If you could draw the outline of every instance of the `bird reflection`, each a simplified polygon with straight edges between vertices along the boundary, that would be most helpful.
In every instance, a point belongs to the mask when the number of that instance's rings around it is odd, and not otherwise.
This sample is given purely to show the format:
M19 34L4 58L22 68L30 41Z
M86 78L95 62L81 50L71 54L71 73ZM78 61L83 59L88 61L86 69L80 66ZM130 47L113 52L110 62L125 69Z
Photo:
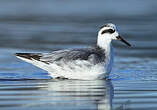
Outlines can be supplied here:
M56 107L62 109L67 109L71 108L80 109L87 109L106 110L112 110L112 104L113 94L113 89L112 82L109 80L97 80L93 81L75 80L61 80L63 81L54 80L48 82L47 88L43 88L41 89L46 89L49 91L47 95L48 95L51 100L50 104L51 102L52 107Z

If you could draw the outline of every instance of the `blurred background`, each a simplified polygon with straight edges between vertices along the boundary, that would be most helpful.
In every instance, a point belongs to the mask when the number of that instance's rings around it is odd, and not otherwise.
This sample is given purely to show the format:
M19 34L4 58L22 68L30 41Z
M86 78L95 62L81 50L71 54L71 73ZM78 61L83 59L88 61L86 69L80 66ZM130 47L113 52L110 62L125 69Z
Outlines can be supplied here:
M157 83L156 85L157 76L157 0L0 0L0 108L5 110L12 109L16 110L20 107L24 110L38 110L39 108L44 110L69 109L68 106L73 110L81 110L79 109L87 110L91 109L94 110L99 108L98 105L107 105L105 100L109 98L108 102L112 105L112 99L114 95L113 105L115 110L156 110L157 106ZM47 72L42 70L16 58L13 53L22 52L49 52L60 49L71 48L79 48L91 46L96 44L97 32L102 25L110 22L116 24L119 30L120 35L128 41L133 47L128 47L124 44L118 41L113 41L115 53L115 60L113 70L110 76L113 80L110 82L102 80L90 81L60 81L46 80L50 78ZM33 80L35 79L43 79L41 80ZM105 102L101 101L103 98Z
M13 54L17 52L50 52L54 50L68 48L74 48L85 47L91 45L95 45L98 31L101 26L105 23L110 22L116 24L119 29L120 35L133 45L130 49L122 43L118 41L114 41L113 44L115 48L115 66L113 71L126 70L138 69L139 70L143 69L146 67L156 69L157 47L157 33L156 29L157 25L157 1L153 0L124 0L126 1L120 0L116 1L112 0L108 1L109 0L78 0L35 0L0 0L0 53L0 73L27 73L25 72L33 73L44 72L36 68L31 65L17 59L15 57Z

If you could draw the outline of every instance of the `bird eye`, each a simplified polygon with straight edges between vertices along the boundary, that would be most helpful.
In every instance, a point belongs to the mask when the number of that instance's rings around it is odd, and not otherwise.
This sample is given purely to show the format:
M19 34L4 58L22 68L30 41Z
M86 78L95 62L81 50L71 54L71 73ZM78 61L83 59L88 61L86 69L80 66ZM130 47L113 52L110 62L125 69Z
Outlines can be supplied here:
M100 34L108 33L112 34L113 33L116 31L112 29L108 29L101 32L103 33Z
M112 29L109 29L108 32L110 33L114 33L116 31Z

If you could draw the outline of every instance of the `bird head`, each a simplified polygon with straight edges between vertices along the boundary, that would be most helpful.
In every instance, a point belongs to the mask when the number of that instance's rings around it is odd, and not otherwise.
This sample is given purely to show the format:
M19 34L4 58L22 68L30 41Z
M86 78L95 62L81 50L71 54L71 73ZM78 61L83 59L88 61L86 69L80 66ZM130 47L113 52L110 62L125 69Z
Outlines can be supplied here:
M108 24L104 24L100 29L98 33L98 36L102 38L99 39L102 39L110 41L115 40L119 40L126 44L127 46L131 46L129 43L120 36L117 28L116 25L115 25L111 23L106 23Z

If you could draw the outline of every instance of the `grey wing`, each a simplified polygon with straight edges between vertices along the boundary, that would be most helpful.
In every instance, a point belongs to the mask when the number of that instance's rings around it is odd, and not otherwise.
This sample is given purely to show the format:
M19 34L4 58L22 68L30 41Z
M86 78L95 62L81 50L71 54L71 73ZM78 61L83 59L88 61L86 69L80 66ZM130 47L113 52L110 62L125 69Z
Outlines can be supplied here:
M39 59L42 61L49 63L57 62L62 61L67 61L65 62L76 60L84 60L88 61L87 60L91 62L92 63L98 63L102 61L104 61L104 54L95 50L96 49L88 48L86 49L79 49L63 50L55 51L51 53L43 54L41 58Z
M18 57L25 58L23 59L34 60L32 59L39 61L49 64L50 63L52 63L58 60L62 60L69 52L69 50L58 50L60 51L55 51L51 53L16 53L15 55Z
M49 64L50 63L58 62L63 61L67 62L77 60L84 60L88 61L87 60L94 64L104 61L104 54L100 51L98 51L98 50L94 48L95 49L91 48L86 48L88 49L71 49L55 51L50 53L16 53L16 56L22 57L28 59L32 60L33 59Z

